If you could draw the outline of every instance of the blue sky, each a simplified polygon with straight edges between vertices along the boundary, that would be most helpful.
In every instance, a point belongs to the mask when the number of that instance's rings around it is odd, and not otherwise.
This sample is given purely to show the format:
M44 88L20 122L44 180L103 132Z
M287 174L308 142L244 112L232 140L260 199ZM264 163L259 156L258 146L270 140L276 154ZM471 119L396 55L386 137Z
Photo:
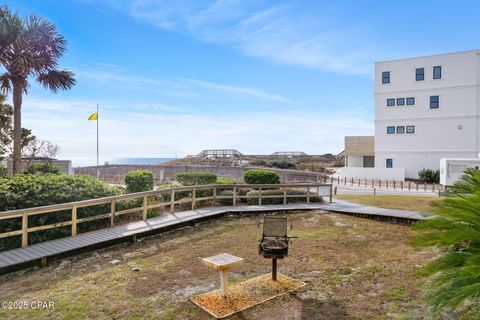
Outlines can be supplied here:
M480 48L478 38L480 1L464 1L238 1L81 0L73 1L36 0L5 1L9 7L24 14L35 12L54 22L68 41L68 49L60 63L61 67L75 71L77 84L72 90L54 95L33 84L24 102L23 115L24 126L33 129L37 137L58 143L62 150L60 157L74 160L74 165L95 164L95 123L85 120L95 109L96 102L100 104L101 162L123 157L170 157L191 154L207 148L236 148L242 152L267 154L277 151L304 151L311 154L336 153L342 151L344 135L372 135L374 126L373 65L374 61Z

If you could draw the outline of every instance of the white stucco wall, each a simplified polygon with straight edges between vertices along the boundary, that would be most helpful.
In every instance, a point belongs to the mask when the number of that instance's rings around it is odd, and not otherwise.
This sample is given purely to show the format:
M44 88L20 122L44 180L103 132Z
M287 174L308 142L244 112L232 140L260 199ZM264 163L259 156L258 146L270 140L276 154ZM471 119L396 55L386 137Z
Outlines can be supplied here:
M347 158L347 166L350 167L363 167L363 156L348 155Z
M479 114L480 92L479 88L480 80L480 67L478 51L471 51L375 63L375 168L386 168L386 158L393 159L393 167L404 167L406 176L410 178L417 178L419 170L423 168L440 169L440 158L468 158L477 157L479 152L480 134ZM387 134L387 126L411 126L415 126L415 134ZM387 107L387 99L405 98L415 97L415 105ZM425 81L415 81L415 68L425 68ZM430 96L439 96L440 104L439 109L429 109ZM442 66L442 79L433 79L433 66ZM390 71L390 84L382 84L382 71Z

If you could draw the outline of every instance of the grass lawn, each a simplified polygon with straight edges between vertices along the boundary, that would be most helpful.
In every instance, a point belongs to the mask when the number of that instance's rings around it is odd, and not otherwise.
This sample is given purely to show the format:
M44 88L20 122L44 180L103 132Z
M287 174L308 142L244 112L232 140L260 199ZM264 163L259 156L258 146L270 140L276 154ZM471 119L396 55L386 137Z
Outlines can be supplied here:
M430 202L440 199L436 197L420 196L412 196L390 195L379 195L375 196L371 195L336 195L335 198L340 199L346 200L363 205L367 205L391 209L408 210L424 212L428 212L429 210Z
M50 301L55 303L55 309L31 310L0 310L0 319L212 319L206 313L188 301L189 297L215 289L220 285L217 273L203 265L197 258L225 252L245 258L244 266L231 270L229 279L233 284L270 272L271 261L258 256L257 247L261 231L258 225L258 217L253 215L235 215L177 230L132 244L125 244L53 263L48 267L0 276L0 301ZM279 272L308 284L298 291L272 300L236 315L228 319L393 319L423 319L427 317L427 308L420 291L426 280L417 275L418 268L437 255L433 250L415 250L409 244L412 230L407 226L315 211L289 214L294 228L288 234L299 236L290 247L289 256L279 262Z

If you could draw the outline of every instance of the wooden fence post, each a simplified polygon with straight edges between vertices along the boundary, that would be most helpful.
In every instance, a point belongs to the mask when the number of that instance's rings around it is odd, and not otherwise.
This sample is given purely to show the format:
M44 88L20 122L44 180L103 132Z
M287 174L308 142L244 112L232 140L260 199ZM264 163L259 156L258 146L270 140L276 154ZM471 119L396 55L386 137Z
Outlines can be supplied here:
M236 206L237 198L237 188L235 185L233 188L233 206Z
M113 228L115 221L115 219L116 204L115 200L112 200L111 203L111 219L110 223Z
M28 246L28 215L27 213L23 213L22 220L22 248L24 248Z
M147 196L144 196L143 199L143 203L142 208L143 206L142 215L142 220L147 220L147 209L148 211L147 207L148 203L147 205Z
M197 188L193 187L192 192L192 210L195 210L196 200L196 189Z
M217 188L215 185L213 188L213 205L215 206L217 202Z
M310 188L308 185L306 188L307 193L306 195L307 197L306 196L307 203L310 203Z
M71 217L72 224L71 227L71 234L72 236L76 236L77 234L77 209L76 205L74 205L72 206Z
M262 205L262 188L259 188L259 192L258 205Z
M333 199L332 192L332 185L330 185L329 194L329 202L332 203L332 197Z
M174 209L175 197L175 191L176 190L172 189L171 194L170 212L170 213L174 213Z
M287 189L286 185L284 185L283 192L283 204L286 205L287 203Z

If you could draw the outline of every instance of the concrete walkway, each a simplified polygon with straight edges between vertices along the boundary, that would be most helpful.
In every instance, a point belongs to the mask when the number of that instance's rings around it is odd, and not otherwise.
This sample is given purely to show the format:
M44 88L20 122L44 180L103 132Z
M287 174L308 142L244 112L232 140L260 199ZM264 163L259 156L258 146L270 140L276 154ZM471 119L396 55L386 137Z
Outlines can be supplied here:
M36 264L46 264L48 259L66 255L72 255L77 253L126 241L134 241L138 238L155 234L230 213L253 212L291 211L306 210L322 210L333 212L352 214L385 219L401 219L397 221L408 221L424 219L425 217L417 212L411 211L393 210L355 204L342 200L337 200L330 204L303 204L248 206L228 206L210 207L164 215L146 220L134 222L114 227L84 233L74 237L68 237L44 242L21 248L0 252L0 274L15 271Z

